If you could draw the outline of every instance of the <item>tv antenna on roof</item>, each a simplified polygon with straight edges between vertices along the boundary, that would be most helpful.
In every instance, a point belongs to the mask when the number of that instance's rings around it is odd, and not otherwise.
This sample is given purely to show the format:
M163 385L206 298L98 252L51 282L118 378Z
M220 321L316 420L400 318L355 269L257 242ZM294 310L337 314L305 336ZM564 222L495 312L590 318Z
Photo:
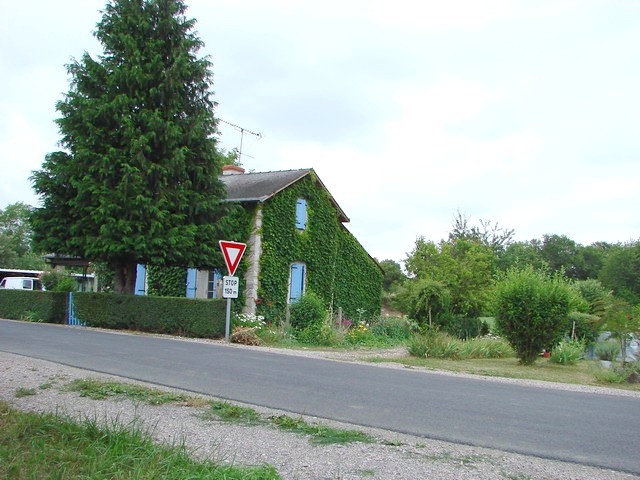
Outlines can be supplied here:
M238 164L241 164L242 153L243 141L243 137L245 132L249 134L253 135L261 139L262 135L259 133L254 132L247 129L234 124L220 118L218 120L233 127L234 128L240 131L241 135L240 141L240 145L238 153Z

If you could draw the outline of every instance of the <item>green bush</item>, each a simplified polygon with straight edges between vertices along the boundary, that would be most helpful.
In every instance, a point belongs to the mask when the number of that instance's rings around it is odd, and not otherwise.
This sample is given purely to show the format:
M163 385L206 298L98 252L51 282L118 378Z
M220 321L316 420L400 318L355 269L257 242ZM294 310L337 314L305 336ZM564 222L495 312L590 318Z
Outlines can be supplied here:
M635 364L631 363L624 365L613 364L610 368L600 368L594 372L595 378L599 381L605 383L611 383L620 384L628 382L630 377L635 373L636 375L640 369L640 364L636 362Z
M495 294L495 314L498 331L510 342L522 365L529 365L534 363L540 352L551 346L561 333L566 324L571 302L574 295L565 279L558 275L551 275L545 271L537 270L530 266L519 269L510 269L502 280L497 283Z
M550 359L551 362L564 365L574 365L584 357L585 343L584 341L569 341L563 340L551 350Z
M423 357L446 358L458 358L459 354L460 341L443 332L436 328L427 328L424 332L413 336L408 343L408 351L412 356Z
M68 294L60 292L38 291L10 290L1 289L0 292L0 318L14 319L18 320L22 318L35 319L39 321L50 323L66 323L67 319L67 302Z
M617 358L621 351L619 343L615 341L604 341L598 343L595 348L594 352L598 359L608 361L613 361Z
M411 337L412 331L411 325L406 319L397 317L391 317L381 316L371 321L369 329L374 336L387 337L392 340L405 340Z
M224 336L226 319L226 303L221 300L197 300L184 298L123 295L108 293L75 293L74 297L75 315L89 326L119 329L128 329L155 333L174 334L195 337L210 338Z
M515 353L512 347L504 339L491 337L474 337L461 342L459 350L459 354L460 358L468 359L469 358L506 358L513 357Z
M428 329L423 333L414 335L408 342L408 351L412 356L457 359L494 358L506 358L514 356L514 351L510 345L503 339L492 337L480 337L462 340L453 337L446 333L439 331L437 328Z
M304 295L295 303L290 306L290 311L289 322L292 328L299 332L309 329L320 329L327 316L327 311L321 298L312 292L309 292Z
M461 339L466 339L483 336L489 334L489 327L486 322L478 318L470 318L458 315L446 315L442 320L442 329L451 335Z
M302 343L323 346L336 346L342 344L344 340L344 335L332 326L329 321L326 320L319 324L313 324L302 330L296 332L296 339Z
M41 276L42 284L47 291L58 292L73 292L76 286L75 281L72 277L56 271L46 271Z

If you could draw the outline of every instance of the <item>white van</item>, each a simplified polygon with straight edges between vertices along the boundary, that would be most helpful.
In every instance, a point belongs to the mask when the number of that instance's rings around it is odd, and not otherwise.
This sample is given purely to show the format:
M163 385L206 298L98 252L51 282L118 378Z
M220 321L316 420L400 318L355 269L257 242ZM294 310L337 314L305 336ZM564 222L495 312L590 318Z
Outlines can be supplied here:
M42 282L38 278L30 277L4 277L0 282L0 289L8 289L31 290L43 290Z

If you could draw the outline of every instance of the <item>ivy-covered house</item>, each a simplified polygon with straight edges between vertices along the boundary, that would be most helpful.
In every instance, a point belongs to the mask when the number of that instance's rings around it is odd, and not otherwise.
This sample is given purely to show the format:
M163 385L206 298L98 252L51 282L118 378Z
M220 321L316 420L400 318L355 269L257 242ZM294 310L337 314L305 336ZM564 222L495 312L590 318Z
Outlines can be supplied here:
M227 200L239 206L234 215L233 228L237 233L228 239L247 243L247 248L237 273L242 278L241 295L244 299L243 313L259 313L270 319L284 318L287 305L294 302L306 292L311 291L324 299L326 305L336 311L341 307L345 315L354 317L360 308L371 314L379 314L382 279L382 272L378 264L365 250L344 225L350 220L312 169L248 173L241 167L230 165L224 167L221 179L226 186ZM224 264L212 270L188 270L186 296L198 298L214 298L219 296L219 281L226 272Z

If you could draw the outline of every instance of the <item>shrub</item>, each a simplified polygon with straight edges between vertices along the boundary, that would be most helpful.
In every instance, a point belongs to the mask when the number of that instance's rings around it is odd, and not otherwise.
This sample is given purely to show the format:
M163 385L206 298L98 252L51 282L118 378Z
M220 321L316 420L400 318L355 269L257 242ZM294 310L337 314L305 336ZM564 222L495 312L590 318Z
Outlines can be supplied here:
M405 340L410 338L412 331L410 323L405 319L397 317L388 317L382 316L370 322L370 331L373 335L387 337L393 340Z
M330 322L325 319L325 321L311 325L301 331L296 331L296 338L299 342L309 344L325 346L335 346L344 342L344 335L333 328Z
M424 332L413 336L408 343L408 350L411 355L419 357L452 358L457 358L459 353L459 347L460 341L443 332L436 328L427 328Z
M599 382L620 384L626 382L630 372L629 372L622 368L616 367L610 368L601 368L595 371L594 374L595 377Z
M47 291L56 292L71 292L75 290L75 281L69 276L56 271L46 271L41 276L41 280L44 287Z
M618 342L612 341L604 341L598 343L595 348L595 355L601 360L610 361L614 361L620 354L620 346Z
M90 326L109 328L137 330L156 333L173 334L209 338L224 336L226 306L224 300L199 300L183 298L124 295L109 293L75 293L74 300L76 316Z
M369 324L364 321L357 321L351 325L349 329L346 334L346 340L351 344L357 345L358 344L364 344L372 341L373 334L369 329Z
M39 291L9 290L3 289L0 292L0 318L15 319L23 319L31 321L40 321L50 323L66 323L67 319L67 302L68 294L60 292Z
M487 335L489 332L489 327L486 322L478 318L471 318L458 315L446 315L441 321L442 329L451 335L461 339L465 339Z
M495 296L496 322L499 332L510 342L522 365L533 364L541 351L551 346L561 333L567 318L573 293L565 279L558 275L551 275L544 271L528 266L521 269L510 269L502 280L497 283Z
M460 358L506 358L514 356L514 351L508 342L501 338L487 337L479 337L470 339L461 342L459 352Z
M618 384L627 382L632 383L638 383L640 376L640 362L632 362L624 364L619 364L611 365L611 368L600 368L595 372L595 376L598 381L608 383L616 383Z
M583 341L569 341L563 340L551 350L550 361L554 363L565 365L574 365L584 356L585 342Z
M290 306L290 312L289 323L296 331L301 332L306 329L313 328L319 329L322 325L327 316L327 311L321 298L313 293L309 292L301 297L298 301Z

